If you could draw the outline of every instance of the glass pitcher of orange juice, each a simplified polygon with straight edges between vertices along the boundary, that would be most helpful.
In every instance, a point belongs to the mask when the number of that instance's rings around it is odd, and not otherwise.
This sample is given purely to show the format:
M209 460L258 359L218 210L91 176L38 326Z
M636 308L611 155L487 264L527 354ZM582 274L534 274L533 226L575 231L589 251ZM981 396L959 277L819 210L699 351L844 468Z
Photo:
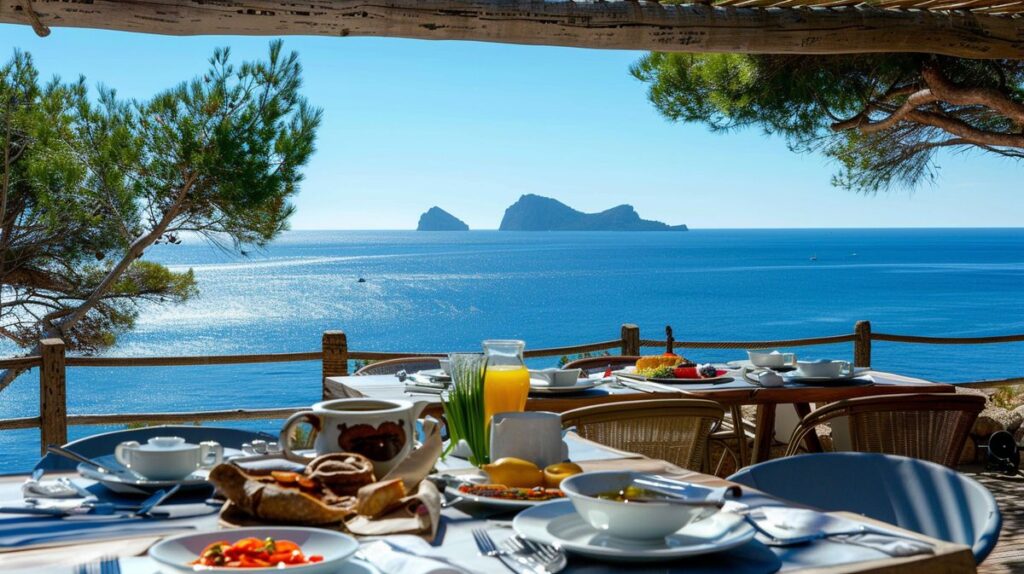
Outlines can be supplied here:
M487 360L484 385L484 420L485 428L489 428L490 421L493 414L503 412L520 412L524 410L530 386L529 373L523 359L524 342L520 340L487 340L482 343Z

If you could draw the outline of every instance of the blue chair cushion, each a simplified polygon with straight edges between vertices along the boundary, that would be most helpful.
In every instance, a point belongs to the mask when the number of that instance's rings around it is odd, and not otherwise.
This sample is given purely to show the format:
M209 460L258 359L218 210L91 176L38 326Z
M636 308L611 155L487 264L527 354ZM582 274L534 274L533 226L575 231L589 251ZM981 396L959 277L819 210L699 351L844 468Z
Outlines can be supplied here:
M1001 526L1001 516L991 492L972 479L939 464L899 456L871 453L845 452L801 455L766 462L743 469L728 479L780 498L825 511L851 511L936 538L971 546L977 562L981 563L995 545Z

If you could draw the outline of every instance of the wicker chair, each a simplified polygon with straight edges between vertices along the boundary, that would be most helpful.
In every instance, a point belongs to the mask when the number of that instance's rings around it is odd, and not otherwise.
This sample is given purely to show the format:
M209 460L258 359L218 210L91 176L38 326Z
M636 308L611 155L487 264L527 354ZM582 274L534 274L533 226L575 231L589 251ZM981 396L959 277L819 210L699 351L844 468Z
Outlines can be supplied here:
M562 414L562 427L574 427L577 434L584 438L613 448L667 461L689 470L701 470L709 467L707 442L711 431L724 417L724 407L713 401L698 399L662 399L664 400L628 401L591 406L570 410Z
M581 368L585 374L593 374L599 372L603 373L610 365L614 371L625 367L635 365L640 356L612 355L614 356L602 356L579 359L566 363L563 368L568 369L577 368Z
M411 374L422 370L435 369L440 368L440 363L438 357L404 357L400 358L380 361L368 364L357 370L355 376L374 375L392 375L403 370Z
M986 397L963 394L905 394L873 396L839 401L815 410L803 418L790 439L786 454L790 456L796 453L805 436L815 431L815 427L840 417L847 417L852 451L899 455L933 462L954 468L958 462L968 435L978 415L985 406Z

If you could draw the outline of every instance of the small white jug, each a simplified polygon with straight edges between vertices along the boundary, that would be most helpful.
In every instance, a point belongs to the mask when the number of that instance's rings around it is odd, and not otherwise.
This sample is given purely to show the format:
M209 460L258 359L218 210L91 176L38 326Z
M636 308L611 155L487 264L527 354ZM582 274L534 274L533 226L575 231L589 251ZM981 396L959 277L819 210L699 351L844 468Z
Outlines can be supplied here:
M497 413L492 416L490 438L490 456L491 462L506 457L515 457L532 462L541 468L566 460L568 453L567 447L562 439L561 428L561 418L559 413L530 411Z

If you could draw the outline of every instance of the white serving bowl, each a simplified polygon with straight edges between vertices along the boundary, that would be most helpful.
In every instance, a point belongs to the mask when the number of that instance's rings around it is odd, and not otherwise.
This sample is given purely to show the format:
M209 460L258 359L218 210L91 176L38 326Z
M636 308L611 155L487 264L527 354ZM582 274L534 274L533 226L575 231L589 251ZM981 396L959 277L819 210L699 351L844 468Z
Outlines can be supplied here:
M639 473L624 471L599 471L582 473L568 477L561 484L560 488L569 498L578 513L594 528L616 538L631 540L658 540L671 535L690 523L714 514L718 509L703 506L691 506L669 503L649 502L627 503L597 498L599 494L620 490L632 484L635 478L643 475Z
M548 368L539 370L530 370L531 379L535 379L544 382L553 387L566 387L576 385L582 372L581 368L569 369Z
M300 527L251 527L226 530L219 530L187 534L166 538L149 549L149 556L161 564L162 570L166 572L184 572L193 573L197 571L242 572L249 574L263 574L280 573L283 569L277 567L259 568L244 568L196 567L191 564L208 544L219 541L236 542L241 539L251 537L263 539L268 537L295 542L306 556L315 555L323 556L323 561L311 564L288 566L284 571L300 574L334 574L340 571L343 564L355 554L360 545L352 536L330 530Z

